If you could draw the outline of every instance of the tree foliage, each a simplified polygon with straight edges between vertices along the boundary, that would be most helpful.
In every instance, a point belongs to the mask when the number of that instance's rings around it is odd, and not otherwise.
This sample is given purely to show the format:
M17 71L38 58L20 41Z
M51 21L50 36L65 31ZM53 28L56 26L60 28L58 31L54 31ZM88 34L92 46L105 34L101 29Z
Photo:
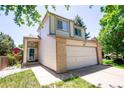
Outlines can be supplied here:
M86 30L87 29L85 23L84 25L83 19L80 19L82 18L78 15L77 15L74 20L74 24L81 27L85 30L85 39L86 39L90 38L89 34L90 36L90 32L87 33Z
M28 26L34 26L35 24L40 22L40 19L42 15L41 14L37 9L37 5L0 5L0 13L1 15L3 11L5 15L9 15L10 13L14 13L14 21L17 25L21 26L22 24L26 24ZM44 6L47 11L48 11L48 10L50 6L46 5ZM70 7L69 5L65 5L65 7L68 11ZM51 5L51 7L55 10L56 10L56 6L55 5Z
M14 46L14 41L13 40L10 36L5 34L1 32L0 33L0 56L3 55L1 56L5 55L10 52L13 47L14 49L15 44Z
M120 5L108 5L106 6L101 8L101 10L104 14L100 21L100 24L102 28L101 28L98 39L99 39L99 40L102 45L103 51L106 53L116 53L116 57L118 58L118 54L122 54L123 56L124 52L124 6Z
M23 44L19 44L18 47L20 48L24 48L24 45Z
M85 39L91 38L90 37L90 32L85 32Z

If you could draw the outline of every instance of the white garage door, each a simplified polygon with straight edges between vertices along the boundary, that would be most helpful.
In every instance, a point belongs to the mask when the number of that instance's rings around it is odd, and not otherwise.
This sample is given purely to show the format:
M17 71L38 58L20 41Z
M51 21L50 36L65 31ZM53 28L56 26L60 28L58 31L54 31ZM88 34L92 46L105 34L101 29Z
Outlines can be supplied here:
M97 64L97 63L96 48L92 47L84 47L70 46L66 46L67 58L67 68L68 70L73 69L79 68L83 67Z

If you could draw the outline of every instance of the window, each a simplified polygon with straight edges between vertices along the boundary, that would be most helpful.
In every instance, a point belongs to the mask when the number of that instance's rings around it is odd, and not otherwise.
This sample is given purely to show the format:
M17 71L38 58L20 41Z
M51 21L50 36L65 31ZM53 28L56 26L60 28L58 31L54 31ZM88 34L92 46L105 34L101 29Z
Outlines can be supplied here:
M57 27L58 29L62 29L62 21L58 20L57 23Z
M64 30L64 31L68 31L68 23L64 21L58 20L57 21L57 29Z
M81 36L81 30L77 28L75 28L74 33L76 36Z

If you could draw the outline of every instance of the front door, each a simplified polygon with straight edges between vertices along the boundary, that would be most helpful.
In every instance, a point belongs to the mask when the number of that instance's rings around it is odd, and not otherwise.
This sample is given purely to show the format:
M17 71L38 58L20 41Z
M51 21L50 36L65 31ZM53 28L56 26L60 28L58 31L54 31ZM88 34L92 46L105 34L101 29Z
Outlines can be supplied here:
M34 61L35 59L35 48L29 48L29 52L28 56L29 54L28 60L30 61Z

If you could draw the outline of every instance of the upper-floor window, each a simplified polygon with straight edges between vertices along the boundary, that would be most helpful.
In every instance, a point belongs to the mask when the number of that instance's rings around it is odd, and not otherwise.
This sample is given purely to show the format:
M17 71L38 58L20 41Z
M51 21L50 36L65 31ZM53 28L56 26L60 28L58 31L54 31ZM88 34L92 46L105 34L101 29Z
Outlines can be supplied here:
M68 31L68 23L65 21L61 20L57 20L57 29L64 30L64 31Z
M74 34L77 36L81 36L81 29L75 28L74 30Z

